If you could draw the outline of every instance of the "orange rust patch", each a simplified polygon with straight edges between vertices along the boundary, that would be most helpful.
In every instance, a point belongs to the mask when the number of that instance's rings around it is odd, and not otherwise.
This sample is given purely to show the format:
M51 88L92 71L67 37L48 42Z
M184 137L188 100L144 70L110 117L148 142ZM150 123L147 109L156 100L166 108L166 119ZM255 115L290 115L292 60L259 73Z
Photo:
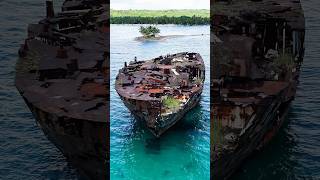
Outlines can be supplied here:
M149 89L148 92L151 93L163 93L163 89Z
M106 86L107 85L95 83L87 83L83 85L82 85L80 90L82 94L85 94L89 96L106 96L108 94Z

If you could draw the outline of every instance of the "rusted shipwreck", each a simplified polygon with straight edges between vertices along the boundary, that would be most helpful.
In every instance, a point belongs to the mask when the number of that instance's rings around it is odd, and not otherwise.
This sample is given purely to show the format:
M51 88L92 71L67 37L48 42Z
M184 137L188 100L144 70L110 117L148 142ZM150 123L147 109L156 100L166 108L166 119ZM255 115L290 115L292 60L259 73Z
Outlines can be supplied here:
M211 73L211 137L211 179L228 179L252 152L266 145L279 129L287 115L289 106L295 95L301 66L304 54L304 39L305 29L303 12L299 1L277 0L225 1L220 0L213 3L212 54Z
M200 99L203 87L203 83L205 78L205 68L203 60L199 53L192 53L185 52L181 53L173 54L155 58L151 60L139 61L136 58L128 64L125 62L124 67L118 71L119 73L116 78L115 87L117 92L127 107L137 119L142 120L150 131L157 137L158 137L175 124L183 117L185 113L197 105Z
M29 24L28 29L28 36L19 51L20 57L16 66L16 87L35 117L38 123L48 137L63 153L72 164L88 179L107 179L109 172L109 116L107 112L109 99L109 64L109 32L108 5L105 1L93 0L69 0L64 2L60 13L54 13L53 1L46 1L48 15L37 24Z

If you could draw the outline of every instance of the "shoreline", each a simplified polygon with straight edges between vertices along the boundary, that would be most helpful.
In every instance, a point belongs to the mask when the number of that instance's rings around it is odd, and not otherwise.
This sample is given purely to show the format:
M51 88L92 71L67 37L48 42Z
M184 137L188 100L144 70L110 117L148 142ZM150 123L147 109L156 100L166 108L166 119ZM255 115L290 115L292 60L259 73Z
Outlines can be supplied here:
M167 23L186 25L210 25L210 11L205 9L181 10L124 10L115 10L111 9L110 20L111 24L169 24Z
M151 25L164 26L168 26L172 25L177 26L210 26L210 24L197 24L193 25L187 24L177 24L171 23L161 24L145 23L112 23L109 25L134 25L132 26L137 25Z
M171 35L159 36L150 38L142 37L144 36L135 37L134 40L137 41L141 42L148 41L163 41L167 39L174 38L189 36L202 36L211 35L209 34L195 34L191 35Z

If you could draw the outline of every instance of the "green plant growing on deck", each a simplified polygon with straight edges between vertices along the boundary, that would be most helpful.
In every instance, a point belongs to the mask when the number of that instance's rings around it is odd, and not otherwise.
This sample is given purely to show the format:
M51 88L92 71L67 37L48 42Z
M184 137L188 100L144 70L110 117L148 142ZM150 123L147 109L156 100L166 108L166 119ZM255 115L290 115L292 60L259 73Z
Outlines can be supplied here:
M26 57L18 59L16 66L16 71L18 71L20 73L28 73L32 71L37 71L39 68L40 55L35 51L32 51L30 50L27 55Z
M139 32L146 38L150 38L155 37L158 33L159 35L160 31L157 27L153 26L149 26L145 27L144 26L140 26Z
M282 65L291 66L294 62L292 56L289 54L286 53L284 54L279 55L279 57L277 57L274 61L275 64L279 66Z
M193 81L197 84L202 84L203 83L203 79L199 78L197 78Z
M175 109L180 107L180 101L172 97L166 97L166 98L162 100L162 103L164 107L171 109Z
M211 127L211 133L213 137L212 139L211 137L211 143L217 146L221 145L223 142L222 124L222 118L220 118L216 116L214 118L213 116L212 126L214 127Z

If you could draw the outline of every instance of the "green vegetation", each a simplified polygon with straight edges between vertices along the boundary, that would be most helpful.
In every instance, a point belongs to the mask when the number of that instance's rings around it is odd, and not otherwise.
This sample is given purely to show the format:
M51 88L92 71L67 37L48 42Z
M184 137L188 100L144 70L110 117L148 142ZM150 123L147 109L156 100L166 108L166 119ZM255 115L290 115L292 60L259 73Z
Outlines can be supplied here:
M293 55L291 55L287 53L283 54L282 54L274 60L275 64L279 66L283 65L290 66L294 63L292 56Z
M40 55L36 51L32 51L30 50L27 54L27 56L23 58L18 59L17 62L16 67L16 71L20 73L28 73L33 71L34 72L38 70L39 68Z
M211 133L212 137L211 140L211 144L219 145L223 143L223 139L222 126L222 118L220 118L216 116L212 117L213 120L212 121Z
M165 97L167 98L163 99L162 103L164 107L171 109L175 109L179 107L180 105L180 101L172 97Z
M149 26L145 27L144 26L140 26L140 30L139 31L143 36L147 38L151 38L156 36L156 34L160 33L160 31L157 27L153 26Z
M111 17L122 17L126 16L135 17L158 17L162 16L173 17L178 17L185 16L190 17L195 16L199 17L208 18L210 17L210 13L209 10L111 10Z
M203 83L203 79L199 78L197 78L197 80L196 78L194 82L197 84L202 84Z
M111 24L171 24L192 25L206 25L210 23L210 14L209 10L111 10L111 18L110 20Z

